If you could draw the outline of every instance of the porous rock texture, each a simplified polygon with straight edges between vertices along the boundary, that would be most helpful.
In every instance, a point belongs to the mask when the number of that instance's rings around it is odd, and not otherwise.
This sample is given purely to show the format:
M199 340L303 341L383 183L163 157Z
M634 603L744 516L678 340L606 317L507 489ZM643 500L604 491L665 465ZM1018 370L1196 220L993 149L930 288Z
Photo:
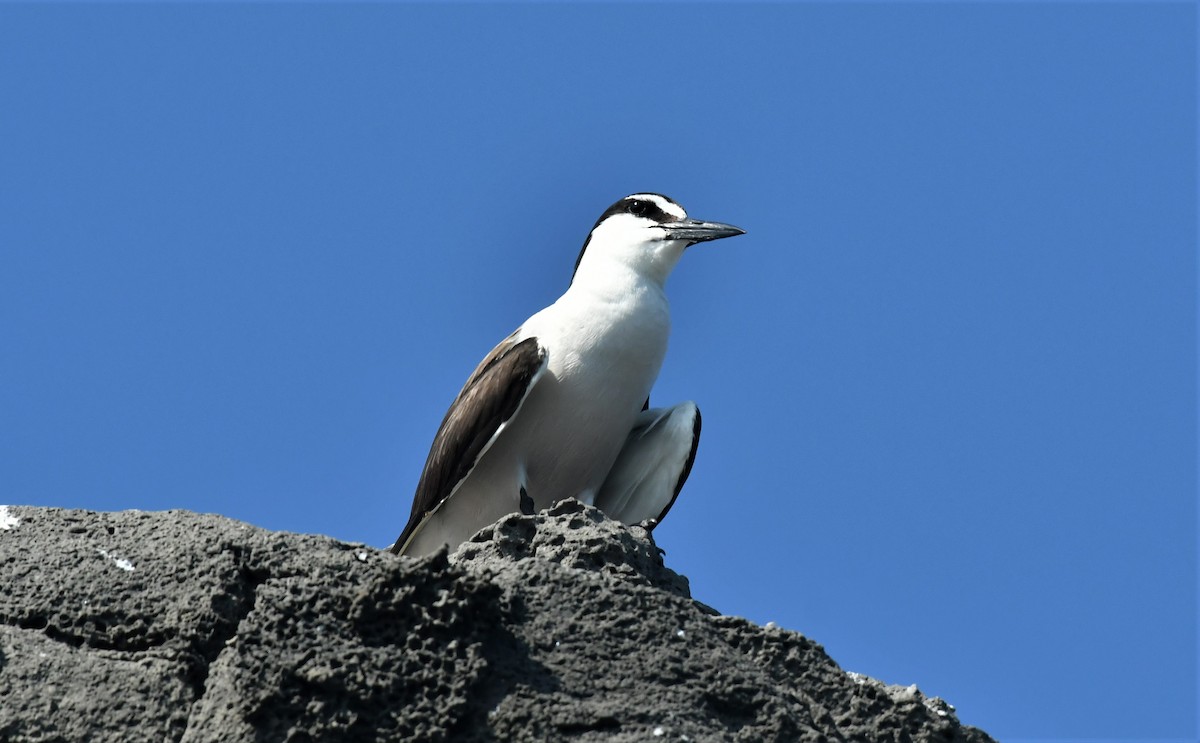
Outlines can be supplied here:
M723 616L690 598L687 580L664 567L659 551L646 530L622 525L575 501L565 501L538 515L505 517L453 553L413 559L320 536L270 532L219 516L180 511L103 513L27 507L0 507L0 741L520 741L524 740L635 741L990 741L986 733L960 724L950 706L911 687L892 687L841 670L817 644L794 632Z

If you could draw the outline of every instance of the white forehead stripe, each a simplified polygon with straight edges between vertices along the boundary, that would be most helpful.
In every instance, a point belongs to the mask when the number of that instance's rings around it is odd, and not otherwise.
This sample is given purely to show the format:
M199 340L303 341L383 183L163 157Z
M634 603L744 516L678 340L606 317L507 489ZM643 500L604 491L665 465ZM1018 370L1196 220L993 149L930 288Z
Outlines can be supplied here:
M678 204L657 194L635 194L629 197L652 202L660 209L664 212L679 219L686 219L687 215L684 209Z

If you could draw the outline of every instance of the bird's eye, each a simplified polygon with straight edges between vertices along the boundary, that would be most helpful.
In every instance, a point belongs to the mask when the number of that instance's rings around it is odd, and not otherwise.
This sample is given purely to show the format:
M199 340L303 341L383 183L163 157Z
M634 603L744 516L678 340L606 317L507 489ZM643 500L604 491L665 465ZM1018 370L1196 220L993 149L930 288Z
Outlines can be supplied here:
M627 208L627 212L635 216L645 216L648 211L648 205L645 201L635 200L630 202Z

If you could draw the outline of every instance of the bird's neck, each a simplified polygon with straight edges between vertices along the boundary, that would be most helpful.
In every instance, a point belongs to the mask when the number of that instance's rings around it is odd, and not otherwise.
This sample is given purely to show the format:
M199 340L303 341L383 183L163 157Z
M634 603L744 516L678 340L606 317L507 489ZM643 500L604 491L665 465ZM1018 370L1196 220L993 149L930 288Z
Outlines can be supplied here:
M596 261L577 272L565 296L573 296L584 300L597 301L620 302L635 301L640 298L665 299L665 281L670 270L658 271L653 267L642 267L638 270L614 261Z
M619 250L601 247L594 247L583 254L572 282L572 289L577 285L591 292L603 294L619 293L654 285L660 292L664 290L667 279L682 257L684 246L682 242L660 241L652 246L637 245L633 250Z

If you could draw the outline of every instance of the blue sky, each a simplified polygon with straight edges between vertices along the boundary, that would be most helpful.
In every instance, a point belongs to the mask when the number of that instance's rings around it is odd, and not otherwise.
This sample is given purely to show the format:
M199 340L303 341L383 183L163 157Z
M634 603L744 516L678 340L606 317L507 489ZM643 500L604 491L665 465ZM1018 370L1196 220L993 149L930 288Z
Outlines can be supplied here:
M1197 734L1196 5L1164 3L553 5L0 5L0 501L104 510L182 508L383 546L399 533L434 430L461 382L489 347L565 289L578 248L599 212L621 195L645 189L673 195L696 217L737 223L748 235L691 249L668 284L676 323L655 401L697 400L706 425L695 471L657 539L698 598L725 612L792 628L818 640L843 667L948 698L964 721L1009 739L1193 739Z

